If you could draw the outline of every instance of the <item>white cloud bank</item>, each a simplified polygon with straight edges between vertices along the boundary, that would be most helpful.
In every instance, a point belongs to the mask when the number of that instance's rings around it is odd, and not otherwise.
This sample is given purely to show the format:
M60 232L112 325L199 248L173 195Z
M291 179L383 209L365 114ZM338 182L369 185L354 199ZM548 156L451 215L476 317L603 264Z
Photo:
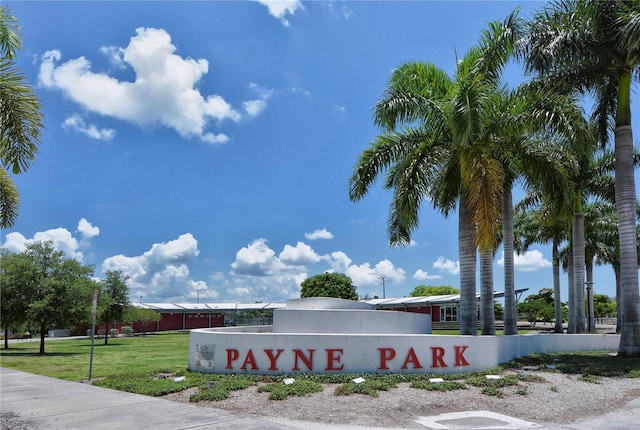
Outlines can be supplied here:
M459 274L460 268L459 261L453 261L440 256L437 261L433 263L433 268L454 275Z
M39 74L39 83L47 88L60 90L70 99L88 111L130 122L141 127L159 124L173 129L184 138L195 137L212 144L228 142L227 134L208 131L211 119L218 124L225 120L239 121L245 117L256 117L266 108L271 91L252 83L248 87L257 94L257 99L242 102L243 113L235 109L220 95L202 95L197 87L198 83L208 71L209 65L206 59L183 58L175 53L176 48L171 42L171 36L163 29L139 27L126 48L108 47L99 49L103 54L107 55L111 64L120 68L131 67L137 76L133 82L121 81L104 73L91 72L91 62L83 56L60 64L62 53L57 50L47 51L42 57ZM72 128L92 138L106 140L112 139L116 131L88 124L78 115L73 115L65 121L64 126Z
M514 253L514 268L516 271L527 272L535 271L539 269L551 267L552 265L551 261L547 260L541 252L537 250L532 250L520 255ZM504 267L504 251L497 263L499 265Z
M332 233L327 230L326 228L321 228L323 229L318 229L310 233L305 233L305 238L309 240L326 239L331 239L334 237Z

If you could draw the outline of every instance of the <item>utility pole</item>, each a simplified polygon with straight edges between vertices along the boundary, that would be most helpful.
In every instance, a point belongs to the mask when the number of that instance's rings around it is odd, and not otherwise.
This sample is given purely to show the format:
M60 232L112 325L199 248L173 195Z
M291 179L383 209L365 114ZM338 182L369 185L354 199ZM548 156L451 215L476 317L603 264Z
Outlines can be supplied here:
M382 283L383 291L383 298L386 298L385 285L385 276L379 276L378 280L379 279L380 279Z

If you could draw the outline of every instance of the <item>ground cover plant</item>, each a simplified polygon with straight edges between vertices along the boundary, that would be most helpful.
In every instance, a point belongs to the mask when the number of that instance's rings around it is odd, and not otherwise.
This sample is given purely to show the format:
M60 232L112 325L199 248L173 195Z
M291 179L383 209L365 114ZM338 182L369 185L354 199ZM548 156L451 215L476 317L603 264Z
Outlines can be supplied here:
M621 377L640 378L640 358L618 357L607 351L537 354L515 359L498 367L480 372L444 375L400 373L392 374L341 374L250 375L244 374L226 375L191 372L187 371L189 340L188 333L157 333L144 337L121 337L110 340L109 345L95 343L93 363L93 385L153 396L160 396L196 387L189 401L219 401L228 398L230 392L254 386L260 392L268 393L269 400L281 400L291 396L302 396L317 392L328 386L337 395L364 395L377 397L380 391L391 390L401 383L408 383L413 389L448 391L480 387L485 395L504 397L503 387L513 387L516 394L527 395L527 383L544 381L540 376L532 375L529 371L557 372L580 375L580 379L586 383L598 383L603 377ZM0 350L0 366L72 381L87 380L90 349L89 338L49 341L46 354L38 354L38 342L13 343L9 350ZM284 378L293 378L295 383L284 384ZM489 379L486 375L499 375L500 379ZM365 379L360 384L352 381L357 378ZM432 378L441 378L443 382L431 382Z

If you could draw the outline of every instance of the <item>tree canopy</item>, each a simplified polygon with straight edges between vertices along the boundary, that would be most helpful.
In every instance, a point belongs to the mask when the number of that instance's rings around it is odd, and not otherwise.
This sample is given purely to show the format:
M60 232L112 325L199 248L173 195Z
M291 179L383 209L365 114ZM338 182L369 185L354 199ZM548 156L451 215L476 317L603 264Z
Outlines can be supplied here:
M429 286L421 285L414 288L414 289L410 294L411 297L429 296L446 295L459 294L460 290L448 285L436 286Z
M329 297L346 299L351 300L358 300L359 298L356 292L356 287L352 285L352 281L347 275L339 273L325 273L309 277L301 283L301 298L314 297Z

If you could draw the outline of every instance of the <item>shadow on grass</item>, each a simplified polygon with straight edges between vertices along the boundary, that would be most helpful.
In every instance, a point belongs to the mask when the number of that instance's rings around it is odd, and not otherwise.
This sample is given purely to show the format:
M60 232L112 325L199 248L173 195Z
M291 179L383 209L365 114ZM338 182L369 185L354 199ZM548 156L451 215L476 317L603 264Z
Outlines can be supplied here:
M607 354L602 352L584 353L568 353L541 353L515 359L509 362L505 367L511 367L532 366L540 368L541 370L556 371L561 373L572 374L593 375L605 377L612 377L632 375L636 375L640 370L640 357L619 357L613 353Z

